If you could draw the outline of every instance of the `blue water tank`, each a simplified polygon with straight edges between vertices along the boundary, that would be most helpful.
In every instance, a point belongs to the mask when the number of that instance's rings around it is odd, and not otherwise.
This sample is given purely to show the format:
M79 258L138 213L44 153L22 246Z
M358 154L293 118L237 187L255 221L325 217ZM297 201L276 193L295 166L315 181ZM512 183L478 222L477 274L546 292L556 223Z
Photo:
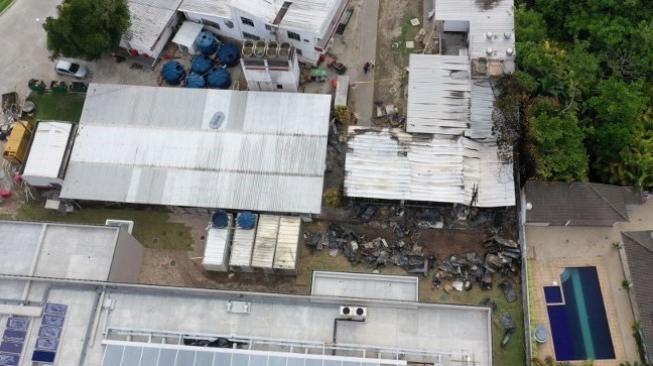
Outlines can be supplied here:
M228 226L228 222L229 222L227 213L221 210L218 210L213 213L211 220L213 228L225 228Z
M240 228L248 230L254 228L256 224L256 215L251 212L247 211L246 211L239 213L237 217L237 223Z
M214 67L208 72L206 79L209 87L213 88L226 89L230 87L231 83L231 79L230 74L228 70L223 68Z
M175 61L170 61L163 65L162 69L161 74L164 80L170 85L179 85L186 75L186 72L183 67L179 62Z
M197 46L201 53L205 55L209 55L214 54L217 50L219 45L217 40L211 32L203 31L198 36L195 42Z
M237 65L239 61L240 55L240 49L235 45L231 43L225 43L219 48L218 53L218 58L222 64L228 66L226 67L231 67Z
M213 67L213 60L204 54L195 56L192 60L191 68L191 72L204 75L206 73Z
M188 77L186 81L186 87L189 88L203 88L206 86L206 82L204 76L196 73L191 72Z

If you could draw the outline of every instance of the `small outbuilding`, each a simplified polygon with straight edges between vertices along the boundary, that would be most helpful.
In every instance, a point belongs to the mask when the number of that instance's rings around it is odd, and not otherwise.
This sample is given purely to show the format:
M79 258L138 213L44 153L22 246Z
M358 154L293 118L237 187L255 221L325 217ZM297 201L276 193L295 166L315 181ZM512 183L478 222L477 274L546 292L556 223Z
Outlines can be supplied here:
M61 186L67 165L67 163L72 147L72 137L74 129L74 125L68 122L42 121L36 127L33 140L29 152L23 171L22 177L25 182L34 187L50 187Z

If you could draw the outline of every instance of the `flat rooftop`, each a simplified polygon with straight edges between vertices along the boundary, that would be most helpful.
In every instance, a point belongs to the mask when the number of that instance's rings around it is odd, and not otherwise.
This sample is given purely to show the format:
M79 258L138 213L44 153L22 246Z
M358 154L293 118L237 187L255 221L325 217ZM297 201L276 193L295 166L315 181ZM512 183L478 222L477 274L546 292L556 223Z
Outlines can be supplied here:
M68 309L56 358L56 365L81 364L90 366L135 365L276 365L272 361L287 360L287 365L405 365L409 361L426 361L441 365L491 365L491 345L490 312L489 308L312 296L299 296L234 292L134 285L113 285L109 288L91 284L62 282L43 279L33 279L29 294L30 306L42 306L46 303L65 304ZM364 322L337 321L342 304L367 307L367 316ZM29 365L41 320L34 317L20 365ZM212 340L223 338L232 342L228 348L200 347L196 340ZM0 284L15 280L6 276L0 276ZM3 325L7 315L0 315Z
M31 276L87 280L104 281L108 279L120 228L114 227L24 222L12 221L0 221L0 253L2 253L2 262L0 273L23 276Z

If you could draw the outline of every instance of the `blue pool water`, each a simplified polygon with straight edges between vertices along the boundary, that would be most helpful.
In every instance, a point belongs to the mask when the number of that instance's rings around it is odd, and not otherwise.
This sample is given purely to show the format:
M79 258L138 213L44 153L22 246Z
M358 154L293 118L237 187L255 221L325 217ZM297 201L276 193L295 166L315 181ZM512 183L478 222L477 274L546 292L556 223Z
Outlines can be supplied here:
M564 305L548 305L547 307L556 357L557 361L588 360L614 359L614 351L597 273L596 267L571 267L564 270L561 276L561 285L565 301Z
M563 301L561 289L559 286L546 286L545 288L544 286L545 299L547 304L562 303Z

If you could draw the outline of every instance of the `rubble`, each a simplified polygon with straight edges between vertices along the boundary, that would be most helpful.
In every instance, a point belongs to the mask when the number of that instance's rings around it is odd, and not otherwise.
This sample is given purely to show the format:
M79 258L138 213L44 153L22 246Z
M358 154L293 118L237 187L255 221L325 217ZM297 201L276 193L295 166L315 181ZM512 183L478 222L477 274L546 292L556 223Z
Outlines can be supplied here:
M519 246L515 241L494 235L483 242L483 252L468 252L460 256L454 255L444 258L437 258L425 254L422 246L418 244L421 231L443 226L445 219L438 211L431 209L420 210L414 217L416 224L410 227L402 223L414 219L404 220L404 211L391 207L378 208L372 205L365 205L355 210L355 217L385 236L369 237L358 234L344 225L330 224L326 233L312 233L307 237L306 245L313 250L327 249L332 256L342 253L352 265L363 264L375 269L385 266L399 266L409 273L427 275L431 274L432 287L440 289L462 291L470 291L475 283L482 289L488 290L492 288L495 278L502 278L517 274L520 268L521 254ZM517 300L515 290L511 282L503 281L501 287L509 303ZM454 214L458 217L462 211L469 215L468 210L457 210ZM380 216L386 220L372 220Z

